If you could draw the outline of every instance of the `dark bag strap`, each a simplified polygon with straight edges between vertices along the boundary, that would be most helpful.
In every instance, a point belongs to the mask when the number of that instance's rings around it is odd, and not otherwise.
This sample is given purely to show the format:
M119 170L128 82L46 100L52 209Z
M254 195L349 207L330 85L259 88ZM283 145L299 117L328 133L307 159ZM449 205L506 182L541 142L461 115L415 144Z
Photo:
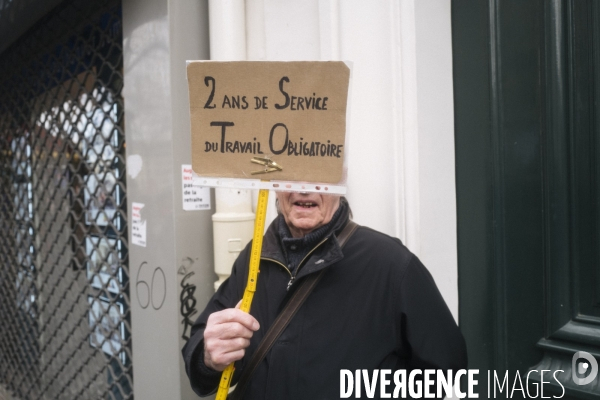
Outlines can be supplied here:
M315 287L327 269L324 269L319 272L309 275L299 282L299 286L263 338L257 349L248 363L242 372L240 378L234 391L230 396L231 400L240 400L250 378L260 363L264 358L304 302ZM347 241L357 228L357 224L350 220L337 237L339 245L343 248Z

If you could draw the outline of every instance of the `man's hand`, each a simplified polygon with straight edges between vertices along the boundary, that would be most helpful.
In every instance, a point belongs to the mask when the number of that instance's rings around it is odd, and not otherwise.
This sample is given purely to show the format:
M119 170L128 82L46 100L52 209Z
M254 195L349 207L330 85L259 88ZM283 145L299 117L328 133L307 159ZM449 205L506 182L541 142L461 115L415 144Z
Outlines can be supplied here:
M250 345L250 339L255 331L259 330L259 324L257 320L249 314L239 310L241 300L235 308L227 309L211 314L208 319L204 334L204 362L206 366L218 371L223 371L229 364L242 358L245 353L245 349Z

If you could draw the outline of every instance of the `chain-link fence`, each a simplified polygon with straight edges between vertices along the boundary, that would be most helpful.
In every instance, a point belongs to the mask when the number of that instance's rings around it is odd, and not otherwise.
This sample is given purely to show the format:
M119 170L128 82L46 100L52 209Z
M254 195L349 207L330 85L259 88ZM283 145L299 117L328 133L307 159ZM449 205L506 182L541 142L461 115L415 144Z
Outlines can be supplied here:
M121 4L117 1L72 0L61 4L0 55L0 394L9 399L133 399L132 382L125 171L125 145L123 129Z

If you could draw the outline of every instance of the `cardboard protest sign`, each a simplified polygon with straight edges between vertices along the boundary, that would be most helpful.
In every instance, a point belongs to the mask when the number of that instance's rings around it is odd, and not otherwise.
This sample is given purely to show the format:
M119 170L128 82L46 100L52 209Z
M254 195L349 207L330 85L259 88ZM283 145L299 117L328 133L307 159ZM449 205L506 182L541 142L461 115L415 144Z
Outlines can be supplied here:
M208 62L194 61L188 63L187 68L190 102L192 141L192 168L197 175L208 177L238 178L329 183L336 184L342 180L345 150L346 112L350 71L344 62ZM269 160L273 161L278 168L273 167ZM263 174L251 174L258 171Z

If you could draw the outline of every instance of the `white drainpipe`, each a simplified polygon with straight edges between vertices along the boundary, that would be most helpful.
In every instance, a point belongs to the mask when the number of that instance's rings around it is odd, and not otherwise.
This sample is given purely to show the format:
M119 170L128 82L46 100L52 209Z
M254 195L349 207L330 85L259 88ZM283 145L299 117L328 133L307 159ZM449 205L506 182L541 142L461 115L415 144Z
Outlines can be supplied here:
M215 291L229 275L233 264L239 253L252 238L255 215L252 211L252 194L250 190L227 189L217 188L215 192L216 200L216 213L212 216L213 222L213 227L215 263L215 271L220 278L215 284ZM245 4L245 0L209 0L209 27L211 60L228 61L246 60Z
M212 216L213 222L213 226L215 265L215 271L220 278L215 284L215 291L220 285L229 275L233 264L239 253L252 238L255 215L252 213L251 198L251 192L248 190L237 190L216 188L216 213Z

